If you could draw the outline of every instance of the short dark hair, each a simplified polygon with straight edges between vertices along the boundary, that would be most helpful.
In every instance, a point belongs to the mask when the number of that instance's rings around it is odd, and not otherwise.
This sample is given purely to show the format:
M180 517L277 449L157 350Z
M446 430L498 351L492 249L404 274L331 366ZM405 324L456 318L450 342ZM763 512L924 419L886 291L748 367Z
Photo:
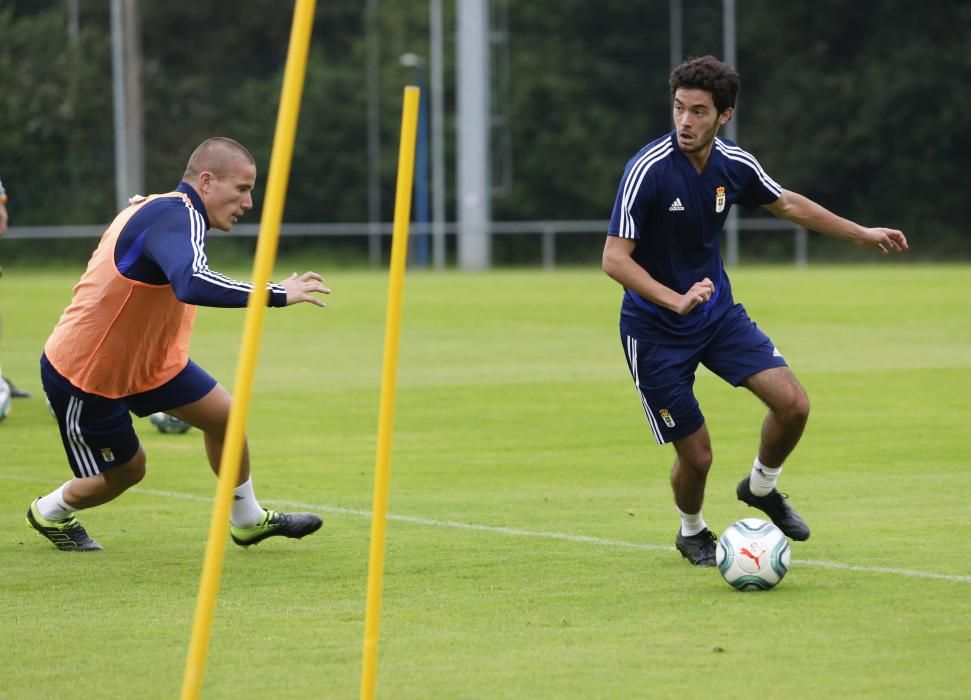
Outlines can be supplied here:
M689 58L674 69L670 77L670 87L672 97L679 88L704 90L711 94L715 108L719 114L730 108L734 108L740 87L740 76L734 68L723 63L713 56L708 55L698 58Z

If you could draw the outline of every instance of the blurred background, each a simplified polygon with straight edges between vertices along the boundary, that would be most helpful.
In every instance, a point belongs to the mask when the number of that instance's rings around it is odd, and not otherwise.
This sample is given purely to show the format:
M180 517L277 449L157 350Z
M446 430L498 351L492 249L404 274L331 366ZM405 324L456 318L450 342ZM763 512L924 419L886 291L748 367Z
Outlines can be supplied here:
M346 264L377 265L387 261L403 86L417 83L423 88L411 265L473 269L506 265L597 265L623 165L641 146L671 129L668 72L682 57L714 54L737 66L743 81L732 135L779 182L860 223L901 228L912 242L908 260L971 260L971 201L964 178L971 124L970 2L904 0L780 2L767 0L330 0L318 4L286 206L281 255L314 251ZM10 229L2 244L2 259L85 260L102 228L129 195L174 189L194 146L211 135L231 136L248 146L260 165L255 211L220 246L243 257L252 248L271 149L293 7L278 0L195 0L190 3L159 3L134 0L0 0L0 176L9 194ZM827 261L855 255L849 246L767 223L760 212L742 212L738 238L725 245L728 261Z

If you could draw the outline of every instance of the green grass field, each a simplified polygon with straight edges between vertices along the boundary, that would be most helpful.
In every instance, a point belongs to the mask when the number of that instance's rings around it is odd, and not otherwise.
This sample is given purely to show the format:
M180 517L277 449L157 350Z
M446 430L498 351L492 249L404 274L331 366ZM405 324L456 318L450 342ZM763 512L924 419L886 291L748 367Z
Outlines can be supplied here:
M672 548L678 521L668 486L672 449L654 445L625 366L616 328L620 290L597 270L509 271L473 275L414 273L406 281L377 692L382 698L967 698L971 688L971 428L971 267L875 265L822 268L742 268L733 275L736 295L785 355L814 401L809 427L780 484L813 527L813 539L793 546L793 567L779 588L767 593L733 592L714 571L690 568ZM106 553L91 555L62 554L24 526L26 505L70 476L41 393L36 360L80 270L8 268L0 284L3 371L32 392L0 427L0 698L174 698L181 685L216 482L205 465L200 432L161 436L145 420L136 423L149 455L149 475L141 485L113 503L80 515ZM203 685L203 698L356 698L359 691L377 416L387 282L384 273L335 271L326 276L334 291L325 311L305 305L268 313L249 426L257 494L267 507L316 510L326 518L323 531L303 541L270 541L245 551L229 543ZM734 500L734 485L749 470L764 409L748 392L731 388L703 370L696 385L714 441L715 459L704 513L714 530L756 513ZM202 309L196 327L192 357L232 388L244 312ZM318 267L320 262L289 262L278 269Z

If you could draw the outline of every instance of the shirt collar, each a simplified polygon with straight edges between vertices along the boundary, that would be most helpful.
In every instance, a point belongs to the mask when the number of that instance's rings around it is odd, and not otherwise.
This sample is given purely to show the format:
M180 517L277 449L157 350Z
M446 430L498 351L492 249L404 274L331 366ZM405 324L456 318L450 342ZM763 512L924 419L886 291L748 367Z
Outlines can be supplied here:
M187 195L192 203L193 208L197 210L202 216L207 230L211 227L206 210L200 196L192 186L183 180L175 190Z

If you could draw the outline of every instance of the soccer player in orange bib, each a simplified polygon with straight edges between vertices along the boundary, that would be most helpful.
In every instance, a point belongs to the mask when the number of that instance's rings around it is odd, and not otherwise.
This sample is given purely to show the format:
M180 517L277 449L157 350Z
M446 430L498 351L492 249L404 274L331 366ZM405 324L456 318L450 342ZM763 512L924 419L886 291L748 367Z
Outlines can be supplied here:
M211 228L227 231L253 206L252 193L257 174L255 160L246 148L232 139L217 137L206 140L192 152L180 185L170 193L133 198L107 229L74 290L73 297L47 341L41 359L41 376L74 478L29 505L27 523L62 551L102 550L78 521L74 513L111 501L142 480L146 472L146 454L134 430L130 414L146 416L161 410L202 430L210 468L218 472L232 399L227 390L188 357L189 343L197 306L245 307L253 288L250 283L233 280L210 269L205 252L206 232ZM313 513L282 513L262 508L254 493L246 444L231 512L231 537L237 545L248 546L273 536L300 538L321 528L322 519ZM304 302L325 306L315 293L330 293L319 274L310 271L269 286L269 306L282 307Z

